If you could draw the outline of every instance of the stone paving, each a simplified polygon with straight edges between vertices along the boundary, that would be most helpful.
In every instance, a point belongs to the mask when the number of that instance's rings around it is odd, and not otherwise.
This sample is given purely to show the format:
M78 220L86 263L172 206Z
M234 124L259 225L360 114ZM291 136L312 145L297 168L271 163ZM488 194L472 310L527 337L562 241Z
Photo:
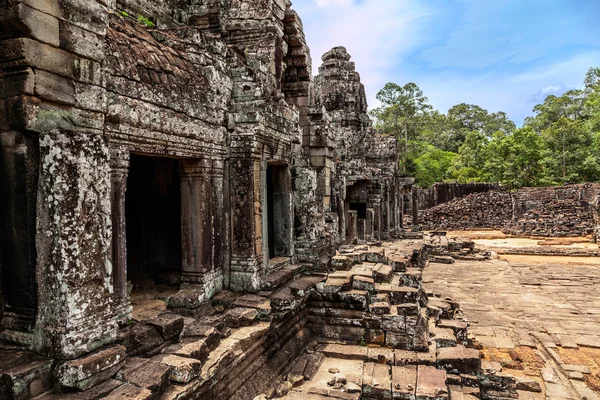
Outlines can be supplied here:
M484 261L457 261L453 264L440 264L432 263L425 269L423 277L425 287L428 293L451 297L459 302L470 324L470 332L483 347L510 349L522 345L539 348L548 357L549 369L554 365L555 381L563 386L562 398L598 398L577 380L567 380L569 372L564 369L564 364L554 349L558 346L565 348L590 347L600 347L600 257L597 264L579 265L561 265L552 263L552 257L548 257L548 263L510 263L498 260ZM551 380L546 382L547 397L558 397L552 394L557 388Z

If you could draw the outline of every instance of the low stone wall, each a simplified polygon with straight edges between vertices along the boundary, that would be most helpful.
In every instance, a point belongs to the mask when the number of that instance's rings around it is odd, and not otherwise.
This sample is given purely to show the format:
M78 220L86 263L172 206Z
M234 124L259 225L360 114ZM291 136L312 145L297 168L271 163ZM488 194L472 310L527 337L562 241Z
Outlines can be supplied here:
M512 202L510 193L502 190L484 192L470 194L462 198L424 210L419 212L420 227L424 230L444 229L449 230L462 230L480 228L484 228L503 229L510 221L512 217Z
M496 183L468 183L464 184L460 183L454 183L440 182L442 183L437 183L427 189L419 188L418 193L419 209L423 210L431 208L474 193L481 193L500 189L500 185Z
M581 236L592 234L598 224L594 222L593 205L600 192L600 184L589 183L585 184L538 188L523 188L511 193L505 190L499 189L481 193L475 193L419 212L421 228L425 230L442 229L462 230L467 229L499 229L509 234L533 236Z

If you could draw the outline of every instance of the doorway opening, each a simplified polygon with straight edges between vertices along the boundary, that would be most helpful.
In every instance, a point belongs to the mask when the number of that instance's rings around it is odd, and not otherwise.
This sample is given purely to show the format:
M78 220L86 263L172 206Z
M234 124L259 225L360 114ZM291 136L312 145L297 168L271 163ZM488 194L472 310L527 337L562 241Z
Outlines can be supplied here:
M154 291L177 290L180 284L182 263L181 236L181 201L180 178L180 161L175 159L131 154L126 196L127 277L133 291Z
M291 256L291 194L289 182L288 169L286 165L281 165L269 164L267 168L266 179L267 222L268 234L267 238L269 258L271 259Z
M37 256L35 237L36 233L36 212L39 170L39 138L35 134L15 132L4 132L0 138L0 273L0 313L1 327L19 331L30 331L35 323L38 303L36 274Z

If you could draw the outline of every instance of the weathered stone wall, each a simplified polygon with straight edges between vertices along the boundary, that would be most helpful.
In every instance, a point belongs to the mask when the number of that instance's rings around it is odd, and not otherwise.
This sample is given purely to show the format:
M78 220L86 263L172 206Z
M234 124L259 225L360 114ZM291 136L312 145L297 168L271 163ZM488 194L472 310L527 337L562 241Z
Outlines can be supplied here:
M594 205L600 190L600 184L582 184L539 188L523 188L511 193L501 190L493 190L488 192L472 194L462 198L421 211L419 216L423 229L460 229L487 228L499 229L507 233L518 235L549 236L580 236L593 234L595 228L594 215Z
M543 188L526 188L516 191L513 197L513 219L504 229L505 233L541 236L581 236L592 234L594 230L593 203L600 190L600 184L582 184Z
M450 230L458 230L480 228L502 229L509 223L512 218L512 205L511 194L506 191L491 191L487 192L470 194L466 196L419 212L419 221L423 230L445 229Z
M0 338L29 346L38 352L59 359L74 359L116 340L119 326L132 319L130 288L134 287L128 274L127 190L134 157L169 158L180 190L181 264L172 267L181 274L173 279L182 289L167 302L180 313L201 313L206 302L223 289L254 292L262 290L282 266L302 262L314 269L327 269L337 246L345 242L392 237L401 225L399 197L403 187L397 176L397 150L395 138L380 135L371 128L364 88L347 51L339 46L324 55L318 78L312 79L312 62L299 16L292 10L290 0L193 1L97 0L82 2L71 0L6 0L0 3L0 128L1 234L2 316ZM355 223L357 238L347 238L350 196L357 197L367 210ZM137 265L145 273L159 270ZM272 264L274 257L285 261Z
M465 183L467 184L442 182L435 184L429 188L425 189L419 188L418 192L419 202L419 209L422 210L426 209L445 203L449 202L455 199L464 197L472 193L480 193L499 189L501 185L494 183Z

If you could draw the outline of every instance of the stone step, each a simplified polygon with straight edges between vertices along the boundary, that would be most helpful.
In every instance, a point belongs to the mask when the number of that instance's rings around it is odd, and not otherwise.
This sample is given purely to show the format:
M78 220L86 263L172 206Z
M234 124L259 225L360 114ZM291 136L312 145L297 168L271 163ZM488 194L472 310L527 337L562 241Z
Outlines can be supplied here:
M123 382L115 379L110 379L95 386L88 390L82 392L64 393L59 393L54 390L45 393L32 399L33 400L97 400L106 398L109 394L123 385Z
M291 263L291 258L287 257L274 257L269 260L268 270L267 268L267 270L269 273L278 271L280 269L289 266Z
M460 345L453 347L449 347L439 348L437 351L437 366L444 369L450 373L477 373L481 368L481 360L479 351L474 349L470 349Z
M362 384L362 392L363 394L362 399L368 400L391 399L392 397L392 386L391 369L390 365L368 362L364 364Z
M421 400L439 400L448 399L448 389L446 385L446 371L438 369L432 366L423 366L419 365L417 372L416 399Z
M53 388L52 364L52 360L27 351L5 350L0 350L0 398L13 399L25 399L37 396Z
M287 264L280 267L278 269L274 270L264 277L261 284L261 289L264 291L272 291L280 288L292 280L298 275L305 271L306 267L305 265L295 264L289 265L289 259L287 259Z
M415 395L417 383L417 365L407 365L405 366L392 366L392 398L396 400L410 400L415 399Z
M111 378L121 369L124 364L126 356L126 350L124 346L118 345L112 345L80 358L67 361L57 366L53 373L56 379L56 384L68 390L75 390L84 391L94 386Z
M163 363L155 362L145 358L132 357L127 359L123 368L119 371L115 377L122 382L134 385L140 388L146 389L155 394L162 393L169 384L169 378L171 367Z

